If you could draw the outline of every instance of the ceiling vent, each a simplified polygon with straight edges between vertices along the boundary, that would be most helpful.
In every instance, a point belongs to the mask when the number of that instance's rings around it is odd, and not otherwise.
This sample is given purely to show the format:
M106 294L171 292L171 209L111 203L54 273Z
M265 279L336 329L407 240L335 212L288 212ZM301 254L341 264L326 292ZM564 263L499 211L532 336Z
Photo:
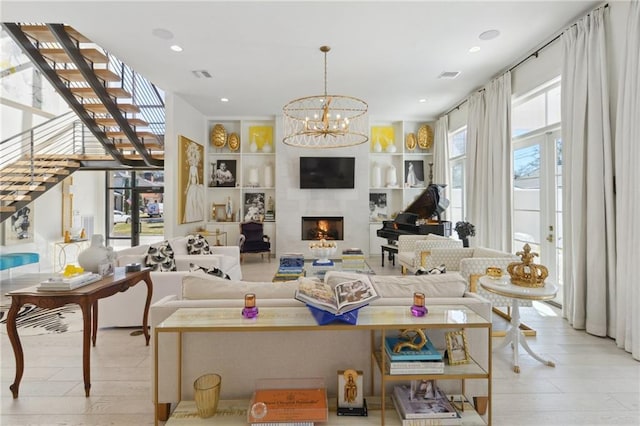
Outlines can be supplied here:
M196 70L192 71L193 75L197 78L212 78L212 76L208 71L204 70Z
M458 71L452 72L454 71L448 71L450 72L445 72L441 73L438 77L440 79L453 79L457 78L460 74L460 72Z

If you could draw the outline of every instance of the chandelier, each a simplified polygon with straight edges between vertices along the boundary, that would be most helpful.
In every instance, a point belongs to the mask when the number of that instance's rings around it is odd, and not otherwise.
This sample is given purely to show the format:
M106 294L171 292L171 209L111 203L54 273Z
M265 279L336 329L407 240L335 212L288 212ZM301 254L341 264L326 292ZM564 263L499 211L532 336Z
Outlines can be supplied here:
M330 46L321 46L320 51L324 53L324 95L317 95L296 99L283 106L284 118L284 135L283 142L288 145L305 148L332 148L353 146L368 142L368 134L366 114L368 107L367 103L357 98L347 96L327 94L327 54L330 50Z

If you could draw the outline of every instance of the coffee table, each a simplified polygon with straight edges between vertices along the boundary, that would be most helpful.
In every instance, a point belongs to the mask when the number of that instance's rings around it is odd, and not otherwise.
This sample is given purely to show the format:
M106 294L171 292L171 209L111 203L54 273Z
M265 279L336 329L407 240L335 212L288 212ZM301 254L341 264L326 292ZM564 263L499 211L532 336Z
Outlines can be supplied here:
M339 259L330 259L333 261L333 265L324 265L314 266L313 263L315 259L304 259L304 275L302 276L323 278L327 271L332 270L366 274L371 275L375 275L375 272L365 260L363 268L359 269L344 268L343 265L342 259L338 258ZM297 279L299 276L291 275L281 275L276 272L272 280L274 282L279 282Z

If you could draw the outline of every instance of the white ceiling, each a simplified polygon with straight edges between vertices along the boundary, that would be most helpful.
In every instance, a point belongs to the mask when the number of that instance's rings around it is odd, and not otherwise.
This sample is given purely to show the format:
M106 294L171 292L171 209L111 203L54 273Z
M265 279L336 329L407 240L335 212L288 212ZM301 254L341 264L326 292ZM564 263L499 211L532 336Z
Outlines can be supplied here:
M597 5L601 1L354 1L348 2L326 1L226 1L49 1L2 0L0 19L4 22L36 22L69 24L145 76L164 90L178 93L204 114L211 117L268 116L278 115L288 100L323 93L323 56L318 47L326 44L333 48L328 55L328 93L355 96L367 101L372 119L432 120L456 105L473 91L525 57ZM496 28L502 35L488 41L479 40L479 33ZM151 34L157 28L169 30L174 37L168 41ZM461 71L455 80L437 79L443 71ZM213 79L196 79L191 70L208 70ZM169 49L170 44L179 44L184 50L178 54ZM473 45L482 48L477 54L467 52ZM220 97L230 98L229 103L220 103Z

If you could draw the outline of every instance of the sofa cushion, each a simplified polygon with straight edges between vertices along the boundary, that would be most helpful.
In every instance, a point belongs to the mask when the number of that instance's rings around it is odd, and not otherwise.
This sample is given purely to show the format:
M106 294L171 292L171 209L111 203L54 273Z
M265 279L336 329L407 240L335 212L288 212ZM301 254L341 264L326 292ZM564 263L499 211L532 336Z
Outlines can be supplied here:
M149 246L145 260L145 266L150 267L154 271L177 271L176 266L173 249L170 243L165 240L163 242Z
M201 271L190 273L183 277L182 284L182 299L243 299L245 293L255 293L258 307L261 298L278 299L289 299L293 300L294 294L298 286L297 280L276 283L268 282L253 282L232 280L228 280L213 276L207 275Z
M190 235L186 236L187 242L187 251L189 255L210 254L211 252L209 244L207 240L200 234Z
M225 279L230 280L230 276L217 267L204 267L191 263L189 270L191 272L196 272L201 271L208 275L214 276Z
M414 275L396 276L372 276L370 277L378 293L384 298L412 298L414 292L419 292L424 293L426 298L435 297L463 297L466 289L466 280L458 273L453 273L434 275L422 275L418 276Z

